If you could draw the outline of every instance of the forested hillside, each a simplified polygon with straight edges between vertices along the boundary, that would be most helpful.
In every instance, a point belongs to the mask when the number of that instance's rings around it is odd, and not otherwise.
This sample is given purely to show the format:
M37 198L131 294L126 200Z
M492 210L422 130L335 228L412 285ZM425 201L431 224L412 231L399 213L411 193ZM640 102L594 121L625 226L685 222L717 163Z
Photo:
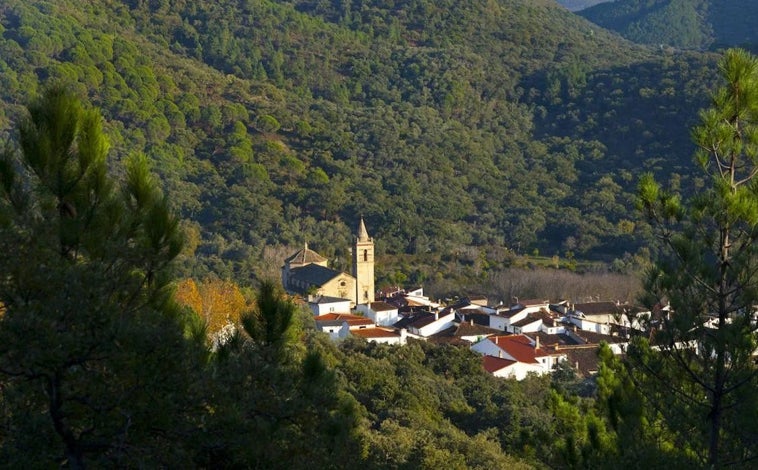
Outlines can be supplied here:
M758 6L753 2L746 2L739 0L657 0L652 1L632 0L619 0L611 3L606 3L582 10L579 14L605 28L619 32L623 36L635 42L660 46L669 46L692 49L720 48L737 46L754 50L758 49L758 38L754 26L758 17Z
M571 11L579 11L590 7L598 4L614 0L557 0L557 2Z
M206 468L329 469L712 468L749 466L758 457L754 307L758 301L755 268L758 215L758 58L741 49L718 54L637 45L586 21L550 0L246 1L132 0L7 0L0 3L0 161L0 434L0 462L8 468ZM452 302L439 310L473 328L424 342L401 330L406 345L368 343L357 336L334 342L317 329L310 310L269 279L293 246L306 243L345 269L351 231L362 216L377 244L377 283L434 280L492 290L498 300L530 295L569 300L538 323L516 319L523 305L496 315L535 337L520 351L482 359L464 342L484 332ZM610 319L594 324L573 303L579 289L607 299L619 291L642 302L642 309L611 307L619 331L597 347L587 336L611 330ZM647 276L531 269L538 260L575 269L593 261L623 272L643 257ZM491 359L537 367L550 376L494 377L484 367ZM580 356L568 359L565 346L579 346Z
M461 250L497 246L508 250L611 260L637 251L645 232L633 218L631 198L639 171L652 171L682 187L695 184L682 167L692 160L687 127L707 98L706 90L713 80L713 58L706 55L681 55L636 46L607 33L548 0L445 2L424 1L327 3L307 1L129 2L7 1L0 8L0 100L0 124L10 138L13 118L44 83L63 82L103 111L113 154L119 159L132 152L145 152L182 217L189 237L183 270L198 277L211 270L223 277L261 275L265 246L308 242L326 256L344 264L352 228L361 214L377 240L379 254L419 254L454 258Z

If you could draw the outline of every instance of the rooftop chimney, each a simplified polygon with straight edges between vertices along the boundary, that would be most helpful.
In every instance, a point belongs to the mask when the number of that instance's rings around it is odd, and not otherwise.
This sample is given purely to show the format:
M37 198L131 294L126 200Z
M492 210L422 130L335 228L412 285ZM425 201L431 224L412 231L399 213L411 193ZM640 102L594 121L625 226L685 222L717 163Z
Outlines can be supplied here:
M535 350L540 349L540 340L539 336L536 336Z

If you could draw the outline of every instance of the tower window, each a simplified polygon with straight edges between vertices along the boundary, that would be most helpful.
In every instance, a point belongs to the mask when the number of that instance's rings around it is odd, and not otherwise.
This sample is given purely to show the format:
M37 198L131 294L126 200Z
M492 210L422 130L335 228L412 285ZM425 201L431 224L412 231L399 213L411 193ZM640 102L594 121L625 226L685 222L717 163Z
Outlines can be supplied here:
M363 261L366 262L368 261L368 250L364 250L363 255Z

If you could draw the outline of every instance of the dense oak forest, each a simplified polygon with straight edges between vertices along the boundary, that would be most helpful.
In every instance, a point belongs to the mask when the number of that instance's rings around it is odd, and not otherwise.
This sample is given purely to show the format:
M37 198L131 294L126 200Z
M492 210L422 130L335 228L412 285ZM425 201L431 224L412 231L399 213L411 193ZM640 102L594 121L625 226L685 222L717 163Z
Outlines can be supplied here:
M422 282L447 262L473 263L486 258L489 271L511 266L514 253L600 260L624 270L636 256L645 259L646 227L635 220L631 199L639 171L651 171L683 190L699 187L688 171L693 149L687 133L714 80L714 56L666 51L634 45L600 29L549 0L449 2L406 1L396 2L235 1L203 2L179 1L9 1L0 6L0 126L7 137L20 108L47 82L64 83L101 110L117 161L132 152L145 152L184 221L189 240L182 265L185 275L254 278L264 274L275 245L295 246L307 241L339 266L346 266L351 229L362 214L387 262L399 254L429 264L424 270L400 273L412 282ZM389 283L393 271L378 274Z
M610 0L557 0L558 3L566 8L571 11L579 11L590 7L595 5L609 1Z
M754 26L758 17L758 7L754 3L737 0L619 0L614 2L605 3L582 10L579 14L605 28L619 32L623 36L633 41L663 47L673 46L678 48L701 49L715 49L727 46L738 46L755 51L758 47L758 38Z
M720 53L633 44L548 0L399 1L133 0L6 0L0 4L0 133L8 141L0 155L0 408L0 461L10 467L115 468L677 468L749 464L755 459L755 324L746 313L758 297L753 275L758 214L755 174L758 61L744 52L732 53L731 67L717 65ZM597 295L632 298L640 289L622 274L649 265L645 302L669 300L682 314L661 335L674 355L654 344L655 334L637 336L625 360L601 345L598 375L582 379L569 366L521 381L497 379L484 371L480 358L466 348L415 341L398 348L352 338L336 344L314 330L312 317L269 280L291 248L305 242L346 269L352 228L362 215L378 243L380 284L435 281L440 292L478 285L496 294L568 298L584 287ZM730 191L727 173L707 163L714 156L749 174ZM692 128L699 134L701 172L694 171ZM718 330L701 324L716 303ZM699 340L705 355L675 348ZM538 261L555 268L549 276L531 269ZM720 69L727 86L711 98ZM591 261L601 265L590 279L570 270L592 270ZM713 111L697 113L713 100Z

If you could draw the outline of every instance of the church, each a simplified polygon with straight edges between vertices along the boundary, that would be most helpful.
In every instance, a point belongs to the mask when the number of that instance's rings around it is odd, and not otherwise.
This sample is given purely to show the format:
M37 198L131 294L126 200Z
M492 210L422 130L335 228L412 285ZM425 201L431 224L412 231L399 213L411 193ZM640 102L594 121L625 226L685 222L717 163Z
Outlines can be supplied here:
M374 270L374 241L368 234L363 219L361 218L352 248L352 275L329 268L327 259L305 246L294 254L286 259L282 268L282 284L288 293L301 295L305 297L312 295L350 300L353 307L360 304L367 304L375 301Z

